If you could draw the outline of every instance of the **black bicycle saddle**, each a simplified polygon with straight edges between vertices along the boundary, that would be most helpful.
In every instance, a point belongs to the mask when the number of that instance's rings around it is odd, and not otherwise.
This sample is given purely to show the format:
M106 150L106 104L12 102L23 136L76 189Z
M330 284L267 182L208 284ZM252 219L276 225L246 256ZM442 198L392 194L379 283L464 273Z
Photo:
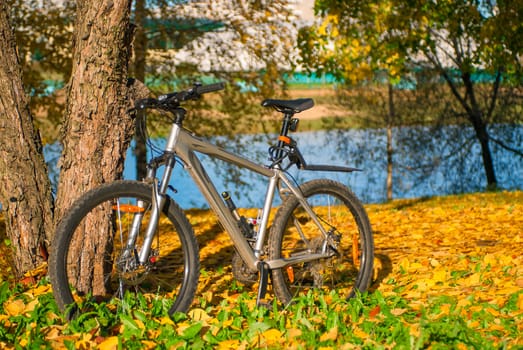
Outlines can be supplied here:
M266 99L260 104L265 107L272 107L280 112L287 113L298 113L304 111L313 107L314 103L313 99L309 98L304 98L300 99L287 100L271 99Z

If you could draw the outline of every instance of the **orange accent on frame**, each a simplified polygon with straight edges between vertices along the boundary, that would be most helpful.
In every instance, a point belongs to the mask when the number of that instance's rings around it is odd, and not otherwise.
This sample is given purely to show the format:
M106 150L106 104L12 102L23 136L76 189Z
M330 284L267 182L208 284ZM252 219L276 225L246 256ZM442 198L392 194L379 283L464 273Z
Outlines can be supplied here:
M118 210L122 212L131 213L141 213L145 211L145 209L135 205L123 204L119 204L121 205L113 205L113 210Z
M283 141L284 143L289 144L291 143L291 139L288 137L280 135L278 138L279 141Z
M295 278L294 273L293 267L292 266L288 266L287 265L286 270L288 277L290 283L294 283Z

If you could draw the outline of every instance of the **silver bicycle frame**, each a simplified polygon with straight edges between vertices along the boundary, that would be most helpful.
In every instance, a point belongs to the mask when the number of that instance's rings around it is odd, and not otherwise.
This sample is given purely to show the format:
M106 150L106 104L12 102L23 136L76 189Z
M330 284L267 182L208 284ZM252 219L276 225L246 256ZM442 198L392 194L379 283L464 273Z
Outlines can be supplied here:
M270 168L260 165L242 157L229 152L201 138L195 136L175 123L174 122L164 152L173 153L183 162L185 170L186 169L213 211L229 235L239 254L250 269L257 269L262 256L269 216L278 182L282 181L291 192L297 198L316 224L326 239L328 235L317 217L308 204L301 192L285 175L278 167ZM252 171L268 178L269 180L262 212L261 222L253 249L242 233L236 220L221 197L197 156L196 152L210 156ZM332 254L305 254L295 257L278 259L264 262L272 269L284 267L291 264L310 261L330 257ZM155 196L155 204L152 209L152 218L157 218L165 202L165 193L171 177L171 171L166 169L162 177L160 189ZM150 225L147 230L143 247L139 257L140 263L146 261L157 224L156 220L151 220Z

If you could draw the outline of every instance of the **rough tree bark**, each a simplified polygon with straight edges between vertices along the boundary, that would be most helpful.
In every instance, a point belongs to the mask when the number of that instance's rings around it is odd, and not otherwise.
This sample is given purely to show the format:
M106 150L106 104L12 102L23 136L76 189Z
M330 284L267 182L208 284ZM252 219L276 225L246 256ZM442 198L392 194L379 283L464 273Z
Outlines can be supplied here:
M102 183L112 181L121 176L125 153L132 135L133 122L129 115L128 70L131 48L131 37L130 20L131 0L78 0L77 4L72 71L71 77L67 88L67 105L63 128L63 150L60 166L61 170L57 196L55 216L58 220L77 197L86 191ZM81 268L79 275L81 281L76 281L79 291L87 284L92 284L95 293L104 294L104 281L92 279L94 269L104 269L103 254L108 246L109 233L102 228L111 226L101 218L94 218L85 227L84 237L73 244L74 258ZM94 276L102 276L99 270Z
M147 49L147 39L145 31L145 21L146 15L145 0L136 0L134 15L136 28L133 45L134 49L134 77L141 82L145 82L146 51ZM147 170L146 167L146 160L147 162L145 140L142 132L140 129L140 122L143 117L144 111L139 111L135 124L135 143L134 154L136 158L136 163L137 179L141 180L145 178Z
M131 0L100 0L96 1L80 0L77 4L77 20L75 24L73 64L71 77L67 87L67 105L62 132L63 153L60 162L60 178L57 199L57 219L61 218L62 214L79 195L99 184L113 180L120 175L123 169L123 158L130 139L133 124L128 112L128 63L130 56L130 46L131 34L129 24Z
M22 70L16 47L15 39L8 20L9 7L5 2L1 2L0 7L0 166L0 202L5 213L7 225L7 235L13 248L13 260L17 277L37 266L47 259L46 248L51 237L53 229L53 213L51 187L42 152L42 144L38 133L33 126L33 119L29 107L29 101L25 93L22 82Z

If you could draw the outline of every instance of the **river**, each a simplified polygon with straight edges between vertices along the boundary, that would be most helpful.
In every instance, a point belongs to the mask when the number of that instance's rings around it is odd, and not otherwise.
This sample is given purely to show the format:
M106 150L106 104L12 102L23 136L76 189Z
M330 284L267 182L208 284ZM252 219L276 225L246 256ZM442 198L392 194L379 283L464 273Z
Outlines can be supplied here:
M449 126L441 129L432 129L425 127L403 127L393 129L394 151L393 198L410 198L480 191L486 187L486 183L479 144L474 140L472 128ZM360 168L362 172L340 173L297 171L294 167L289 172L299 182L318 177L327 177L343 182L365 203L378 203L386 200L386 141L385 130L366 130L359 130L298 132L292 134L307 162L311 164L336 164ZM202 160L218 191L228 190L232 193L237 205L243 207L261 207L265 191L263 178L245 171L239 172L239 178L244 185L237 186L225 178L232 174L223 163L216 163L202 156ZM513 154L491 142L497 180L500 187L507 190L523 189L523 158ZM183 208L207 208L206 202L182 166L176 165L171 186L177 190L172 195ZM243 147L241 154L267 165L267 149L277 136L269 135L269 139L251 135L242 135L237 138ZM496 126L490 129L491 134L509 140L512 147L520 149L523 144L523 126ZM44 147L44 155L51 169L55 169L60 150L60 145L55 144ZM129 148L124 169L124 178L136 179L136 162ZM153 143L161 148L166 140L156 139ZM225 142L224 138L217 137L217 141ZM56 183L56 170L53 178Z

